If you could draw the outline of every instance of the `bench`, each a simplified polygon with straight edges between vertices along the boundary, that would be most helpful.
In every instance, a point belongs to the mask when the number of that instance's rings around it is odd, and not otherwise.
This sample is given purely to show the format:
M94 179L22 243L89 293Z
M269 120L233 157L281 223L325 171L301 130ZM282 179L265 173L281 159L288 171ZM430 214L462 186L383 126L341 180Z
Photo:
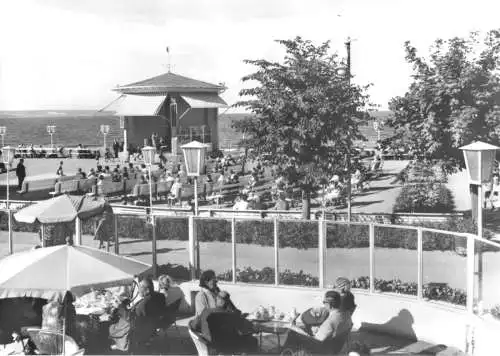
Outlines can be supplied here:
M57 182L56 182L54 187L54 191L48 193L51 194L49 195L56 196L62 194L66 194L77 193L79 190L79 180L67 180L69 181Z
M56 182L56 178L47 178L47 179L28 181L24 181L21 190L18 192L21 194L25 194L29 192L38 191L50 190L53 189Z

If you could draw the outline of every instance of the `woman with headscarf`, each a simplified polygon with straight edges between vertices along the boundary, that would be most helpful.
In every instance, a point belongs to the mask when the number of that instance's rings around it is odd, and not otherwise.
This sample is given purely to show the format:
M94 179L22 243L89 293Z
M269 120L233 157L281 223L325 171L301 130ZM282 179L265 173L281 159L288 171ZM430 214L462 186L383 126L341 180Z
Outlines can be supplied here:
M343 277L336 278L334 289L340 293L341 297L341 307L340 305L341 310L349 312L351 317L357 307L355 303L354 296L350 291L351 286L351 282L347 278Z

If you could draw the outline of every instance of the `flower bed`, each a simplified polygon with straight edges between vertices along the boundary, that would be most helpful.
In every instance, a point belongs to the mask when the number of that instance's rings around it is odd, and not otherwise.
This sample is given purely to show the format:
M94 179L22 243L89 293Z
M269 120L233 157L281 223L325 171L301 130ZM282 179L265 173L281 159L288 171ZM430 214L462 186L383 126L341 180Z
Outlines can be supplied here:
M458 305L465 306L467 297L465 291L458 289L454 289L443 283L428 283L423 286L423 297L430 300L442 301ZM275 280L275 273L274 268L266 267L260 270L249 267L242 269L236 269L236 279L238 282L258 284L274 284ZM409 282L404 282L398 279L390 280L379 279L375 278L374 281L376 291L417 296L417 283ZM319 286L319 279L302 271L298 272L299 273L288 270L280 272L280 285L289 285L313 287ZM370 281L368 275L351 280L351 287L357 289L369 289ZM218 275L218 279L222 281L232 281L232 269Z

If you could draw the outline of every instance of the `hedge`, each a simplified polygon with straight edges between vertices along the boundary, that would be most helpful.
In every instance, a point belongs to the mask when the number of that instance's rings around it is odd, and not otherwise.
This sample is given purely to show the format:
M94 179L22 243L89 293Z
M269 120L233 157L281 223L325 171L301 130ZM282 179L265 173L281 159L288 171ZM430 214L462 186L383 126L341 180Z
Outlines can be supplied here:
M318 248L318 221L307 221L281 220L278 226L280 248L290 247L299 249ZM365 248L369 246L369 232L368 225L355 225L327 223L327 231L326 242L327 248ZM272 220L242 220L236 220L236 242L240 244L251 244L263 246L274 246L274 224ZM396 228L387 226L375 226L375 246L381 248L400 248L413 250L417 249L417 233L415 229ZM197 219L195 222L198 239L202 242L231 242L231 221L226 219ZM176 240L187 241L189 234L187 217L158 217L156 220L157 240ZM428 251L464 251L466 246L466 239L451 235L424 231L423 238L423 250ZM118 236L151 239L151 226L147 224L144 217L133 215L117 215ZM474 233L475 228L471 217L463 219L453 218L441 223L429 223L422 226L441 230ZM36 224L17 223L14 219L13 224L14 231L21 231L38 232L40 227ZM94 234L98 217L82 222L82 230L84 234ZM7 216L4 212L0 212L0 229L7 230ZM483 251L499 251L488 245L483 245ZM485 231L485 237L489 237L489 232Z

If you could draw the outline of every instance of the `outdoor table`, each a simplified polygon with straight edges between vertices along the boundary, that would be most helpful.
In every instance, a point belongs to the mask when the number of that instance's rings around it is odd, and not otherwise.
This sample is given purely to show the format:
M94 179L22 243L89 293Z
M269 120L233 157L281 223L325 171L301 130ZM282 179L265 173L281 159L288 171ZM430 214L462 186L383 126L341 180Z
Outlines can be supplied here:
M280 321L270 320L272 321L253 320L252 322L257 333L259 333L259 347L262 348L262 333L269 333L277 336L278 353L281 353L281 344L280 335L286 333L289 329L291 325L290 321L286 321L278 320Z

